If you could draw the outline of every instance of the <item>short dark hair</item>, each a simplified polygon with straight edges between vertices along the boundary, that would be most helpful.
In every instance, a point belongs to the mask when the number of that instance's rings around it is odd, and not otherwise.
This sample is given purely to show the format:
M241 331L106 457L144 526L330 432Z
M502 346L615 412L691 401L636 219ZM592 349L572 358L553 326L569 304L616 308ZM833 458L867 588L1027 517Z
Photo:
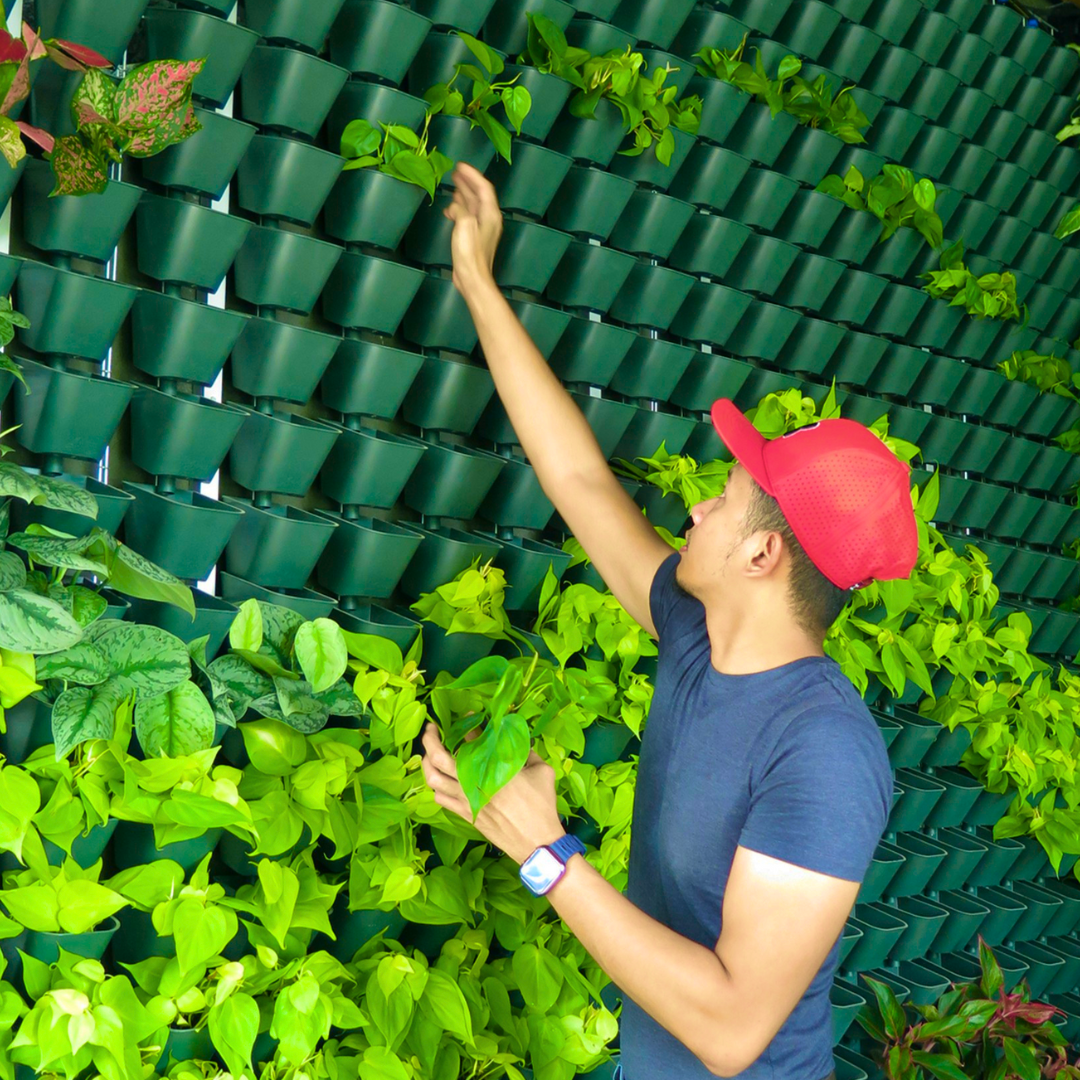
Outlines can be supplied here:
M814 565L796 538L776 499L754 482L743 525L744 538L758 531L774 531L780 534L790 556L789 597L793 613L800 626L809 633L825 635L851 597L851 591L836 586Z

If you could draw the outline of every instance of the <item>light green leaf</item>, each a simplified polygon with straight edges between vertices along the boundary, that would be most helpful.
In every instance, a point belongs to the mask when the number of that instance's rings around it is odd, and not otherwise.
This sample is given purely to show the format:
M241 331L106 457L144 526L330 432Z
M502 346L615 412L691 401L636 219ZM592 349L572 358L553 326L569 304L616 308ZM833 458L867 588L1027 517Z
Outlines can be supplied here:
M0 593L0 647L16 652L30 652L40 656L67 648L81 639L83 631L71 614L55 601L24 589Z
M512 713L488 725L476 739L462 745L457 754L458 777L475 816L499 790L519 773L527 761L530 750L530 736L527 723L517 714Z
M240 604L238 612L229 630L229 640L232 648L249 650L256 653L263 643L263 625L261 609L257 600L248 598Z
M348 653L342 631L335 622L326 618L320 618L303 624L296 633L294 647L297 661L315 693L320 693L332 686L344 675L348 660Z

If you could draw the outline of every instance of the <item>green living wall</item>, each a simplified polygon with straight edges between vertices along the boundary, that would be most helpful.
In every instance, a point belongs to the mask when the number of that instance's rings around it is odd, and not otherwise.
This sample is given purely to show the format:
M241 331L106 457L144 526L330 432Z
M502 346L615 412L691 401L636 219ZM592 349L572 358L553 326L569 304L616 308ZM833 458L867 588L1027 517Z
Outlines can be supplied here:
M450 730L513 672L535 743L557 769L561 810L609 881L624 887L637 750L648 711L656 648L615 602L564 530L507 424L450 275L447 168L464 159L488 172L508 213L495 276L642 509L675 545L691 504L721 491L728 467L706 413L715 397L732 397L768 435L838 413L872 425L912 466L922 554L912 580L864 589L831 632L826 646L872 705L897 773L893 816L844 935L833 999L838 1071L845 1080L878 1074L855 1020L870 971L916 1005L977 974L976 939L993 945L1010 988L1024 977L1070 1039L1080 1037L1080 790L1077 781L1080 417L1076 399L1079 153L1070 144L1080 58L1007 6L974 0L738 0L696 5L685 0L257 0L186 2L40 0L24 14L46 35L86 44L114 63L206 59L192 86L199 130L156 155L125 159L101 194L52 197L54 173L37 155L0 174L13 228L0 276L21 319L3 374L10 460L0 464L6 549L0 553L0 952L0 1077L249 1076L378 1080L610 1077L618 1058L618 992L510 865L434 805L420 775L416 738L429 716ZM83 73L41 65L23 119L64 138L89 121L71 110ZM451 679L488 657L487 681L462 690Z

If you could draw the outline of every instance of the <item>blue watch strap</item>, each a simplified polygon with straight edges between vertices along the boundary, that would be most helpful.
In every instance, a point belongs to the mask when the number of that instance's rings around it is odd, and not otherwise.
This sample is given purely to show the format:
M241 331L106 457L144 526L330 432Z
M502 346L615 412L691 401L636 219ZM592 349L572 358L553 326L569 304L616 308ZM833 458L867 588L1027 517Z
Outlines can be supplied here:
M547 846L565 865L574 854L586 855L586 845L576 836L568 834Z

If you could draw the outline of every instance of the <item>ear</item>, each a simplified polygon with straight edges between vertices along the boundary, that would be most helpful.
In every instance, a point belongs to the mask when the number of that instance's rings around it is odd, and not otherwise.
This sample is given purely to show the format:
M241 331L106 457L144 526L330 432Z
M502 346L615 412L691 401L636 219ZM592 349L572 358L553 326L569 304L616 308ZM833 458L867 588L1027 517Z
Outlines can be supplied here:
M745 548L746 560L744 571L747 576L762 579L778 573L784 552L784 545L782 535L774 530L760 530L747 539Z

